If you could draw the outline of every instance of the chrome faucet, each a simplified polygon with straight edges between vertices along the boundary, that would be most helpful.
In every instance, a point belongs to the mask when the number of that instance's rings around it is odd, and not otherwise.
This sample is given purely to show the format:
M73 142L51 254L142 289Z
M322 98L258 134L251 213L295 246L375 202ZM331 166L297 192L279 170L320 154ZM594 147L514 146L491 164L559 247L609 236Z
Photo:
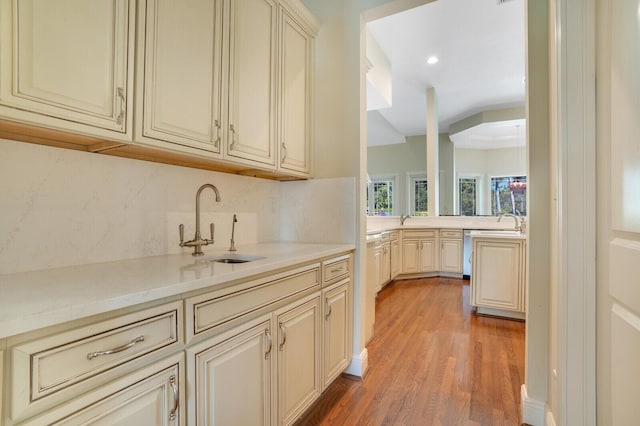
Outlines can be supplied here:
M229 251L236 251L234 240L235 224L237 222L237 218L236 214L233 215L232 226L232 232L231 236L230 245Z
M514 229L522 234L524 234L526 229L526 222L525 218L520 215L519 211L516 211L517 215L517 216L513 214L509 213L500 213L498 218L498 222L501 222L502 218L505 217L510 217L514 219L515 225Z
M194 249L193 256L199 256L204 254L201 248L204 245L214 244L214 233L215 227L214 223L210 223L210 229L211 239L202 239L200 231L200 196L202 191L206 188L211 188L215 193L216 198L215 199L217 203L221 201L218 189L213 184L203 184L198 190L196 196L196 226L194 239L189 241L184 242L184 224L179 225L180 240L179 247L193 247Z
M406 215L402 214L400 218L401 224L402 225L404 225L404 222L408 219L412 217L410 215Z

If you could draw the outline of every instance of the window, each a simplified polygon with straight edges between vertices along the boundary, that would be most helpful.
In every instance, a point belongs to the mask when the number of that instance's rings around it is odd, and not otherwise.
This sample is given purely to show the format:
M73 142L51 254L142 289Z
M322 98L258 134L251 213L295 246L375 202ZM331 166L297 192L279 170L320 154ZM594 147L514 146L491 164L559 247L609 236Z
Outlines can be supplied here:
M372 197L367 202L369 214L370 213L374 215L385 216L394 215L394 195L395 177L380 177L372 179L372 189L371 193Z
M460 177L458 183L458 190L459 214L463 216L474 216L478 215L479 186L477 177Z
M516 214L517 211L522 215L526 215L526 176L508 176L504 177L491 177L490 192L491 190L491 209L492 215L498 215L502 213L509 213Z
M409 174L408 177L408 186L407 184L409 195L408 199L409 205L408 214L415 216L428 216L428 196L427 179L425 174Z

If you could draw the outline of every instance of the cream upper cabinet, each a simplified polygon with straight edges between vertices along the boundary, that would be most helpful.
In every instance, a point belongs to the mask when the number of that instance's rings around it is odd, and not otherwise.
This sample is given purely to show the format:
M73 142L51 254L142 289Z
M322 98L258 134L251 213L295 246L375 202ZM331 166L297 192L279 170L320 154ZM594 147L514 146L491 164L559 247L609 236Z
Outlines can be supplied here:
M167 0L150 0L139 2L139 24L140 28L139 53L143 58L138 69L138 96L144 101L138 104L137 140L152 139L151 144L174 148L159 141L210 151L214 156L221 153L222 133L222 61L223 13L222 0L190 0L178 2Z
M470 300L472 305L477 307L477 312L482 313L524 319L525 305L525 239L477 238L473 238L472 242L473 250Z
M280 167L293 173L305 175L311 173L311 98L311 70L312 64L311 37L284 9L281 15L280 96Z
M327 388L333 380L337 378L348 365L351 359L350 348L351 348L350 341L351 335L350 330L351 319L349 305L351 304L349 279L323 290L322 294L323 304L323 316L324 320L323 331L323 358L324 362L323 375L323 388Z
M320 394L322 390L321 375L321 316L322 312L320 296L317 295L284 308L276 313L277 337L274 343L277 347L278 388L278 425L291 425Z
M455 274L461 274L462 272L463 245L462 234L462 230L440 230L440 271Z
M248 160L259 163L263 166L276 167L276 126L277 40L277 4L272 0L228 0L230 7L228 49L228 61L229 67L228 119L224 130L227 138L226 154L238 161Z
M188 359L189 380L195 393L189 404L189 424L210 425L271 425L271 391L274 351L272 335L271 316L269 315L238 327L230 332L220 335L194 347L187 349Z
M98 0L89 2L81 0L1 0L0 5L0 105L0 114L12 120L121 141L130 141L132 137L133 80L135 19L135 2L124 0Z

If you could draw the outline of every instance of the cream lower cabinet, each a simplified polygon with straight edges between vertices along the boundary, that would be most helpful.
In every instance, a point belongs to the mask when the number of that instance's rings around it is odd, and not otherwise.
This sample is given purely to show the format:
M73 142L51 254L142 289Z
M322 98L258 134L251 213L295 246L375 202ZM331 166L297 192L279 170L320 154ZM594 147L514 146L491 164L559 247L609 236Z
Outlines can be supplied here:
M271 315L266 315L186 350L189 375L189 394L193 396L189 403L189 415L190 423L196 425L270 425L272 417L272 385L274 366L274 351Z
M462 234L462 230L440 230L440 271L443 272L455 274L462 274L463 243Z
M389 282L391 278L391 268L390 270L391 262L391 245L388 241L381 244L380 269L380 273L379 280L380 278L379 288L381 288Z
M286 307L276 312L275 316L277 327L276 331L277 359L277 387L278 425L288 425L293 423L311 404L322 393L321 367L321 321L322 309L319 294L290 306Z
M351 359L350 348L351 348L350 341L351 335L349 331L351 328L350 306L352 302L350 291L350 283L348 279L322 290L323 308L323 390L329 386L342 372L348 365Z
M472 269L470 293L471 305L477 307L477 313L502 316L520 319L525 319L525 258L526 239L480 238L473 238Z
M390 270L392 280L396 278L400 273L400 266L401 254L400 243L397 232L391 233L390 242Z
M35 125L121 141L131 141L132 125L134 48L135 20L135 4L134 0L97 1L67 0L35 1L31 0L1 0L0 5L0 115L9 119Z
M438 271L439 246L438 245L438 230L433 230L407 231L403 231L402 272L406 274L413 274Z
M34 426L55 424L60 425L166 425L187 425L182 408L185 402L184 381L184 355L181 353L151 365L68 402L59 408L52 410L41 416L23 423Z
M364 331L365 343L367 343L374 337L375 311L375 301L377 292L379 269L379 239L375 238L367 242L367 263L365 313L365 324Z

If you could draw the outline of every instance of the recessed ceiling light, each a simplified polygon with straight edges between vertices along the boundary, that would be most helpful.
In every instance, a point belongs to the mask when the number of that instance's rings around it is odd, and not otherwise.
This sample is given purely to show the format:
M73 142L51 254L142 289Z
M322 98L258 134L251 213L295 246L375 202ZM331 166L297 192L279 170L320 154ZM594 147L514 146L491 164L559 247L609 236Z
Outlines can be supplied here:
M436 56L432 56L427 59L427 63L431 65L435 64L440 61L439 60Z

